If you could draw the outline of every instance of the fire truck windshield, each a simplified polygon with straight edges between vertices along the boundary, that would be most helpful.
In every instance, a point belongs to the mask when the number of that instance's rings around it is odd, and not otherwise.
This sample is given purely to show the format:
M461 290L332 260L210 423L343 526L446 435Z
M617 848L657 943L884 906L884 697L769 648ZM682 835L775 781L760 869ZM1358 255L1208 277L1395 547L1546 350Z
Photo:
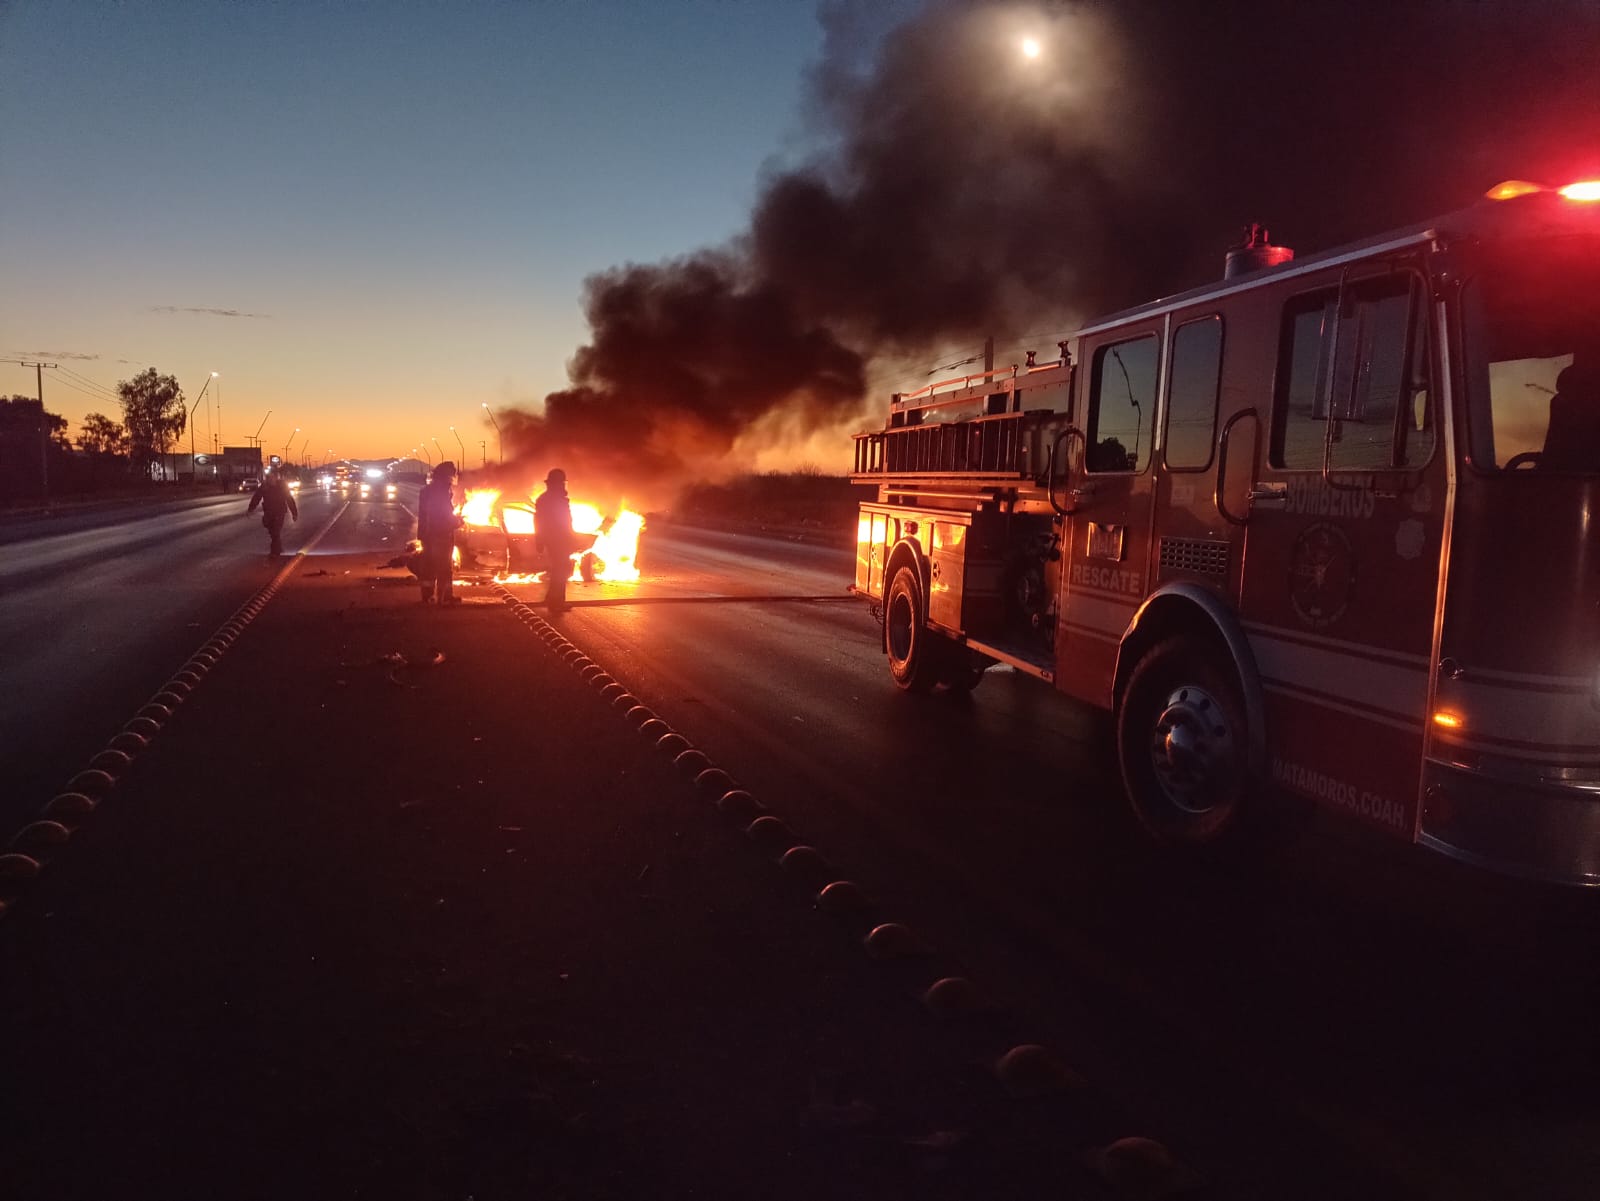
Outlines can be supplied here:
M1464 289L1468 315L1468 381L1473 459L1477 466L1515 472L1600 474L1600 239L1562 238L1487 255Z

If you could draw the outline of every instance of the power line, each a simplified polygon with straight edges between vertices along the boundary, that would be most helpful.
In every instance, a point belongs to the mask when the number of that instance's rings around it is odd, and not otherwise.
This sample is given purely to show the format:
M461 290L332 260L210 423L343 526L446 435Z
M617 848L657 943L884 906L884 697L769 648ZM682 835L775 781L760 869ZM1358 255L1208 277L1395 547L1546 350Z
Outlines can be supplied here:
M108 398L99 393L90 391L65 378L57 378L57 384L75 391L97 401L102 401ZM108 399L117 399L113 397Z
M69 376L83 384L93 388L103 393L110 399L121 399L116 391L101 384L69 368L61 367L60 369L65 375Z

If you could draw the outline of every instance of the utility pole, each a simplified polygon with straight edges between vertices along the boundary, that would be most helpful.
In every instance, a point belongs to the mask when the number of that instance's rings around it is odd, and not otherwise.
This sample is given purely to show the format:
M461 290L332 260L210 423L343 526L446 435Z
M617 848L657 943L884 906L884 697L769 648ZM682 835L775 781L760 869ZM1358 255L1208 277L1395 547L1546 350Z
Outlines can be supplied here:
M44 422L44 416L42 386L42 369L57 369L57 364L33 361L13 360L4 360L24 367L33 366L36 370L36 394L41 407L41 424L40 428L41 446L41 484L43 495L47 498L49 494L48 468L49 438L48 428Z
M489 417L490 420L497 433L497 463L503 463L503 438L497 421L492 411L489 407L486 402L482 402L481 406Z

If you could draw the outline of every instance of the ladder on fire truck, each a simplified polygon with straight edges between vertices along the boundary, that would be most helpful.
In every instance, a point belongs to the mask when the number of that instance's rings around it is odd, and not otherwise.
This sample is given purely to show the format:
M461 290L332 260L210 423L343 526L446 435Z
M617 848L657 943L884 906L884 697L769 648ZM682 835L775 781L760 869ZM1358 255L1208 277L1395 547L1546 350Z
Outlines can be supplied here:
M1011 367L934 382L914 392L894 395L885 429L855 434L853 483L880 485L880 502L890 503L901 498L960 509L1031 494L1042 496L1054 437L1065 421L1071 364L1060 361L1043 366Z

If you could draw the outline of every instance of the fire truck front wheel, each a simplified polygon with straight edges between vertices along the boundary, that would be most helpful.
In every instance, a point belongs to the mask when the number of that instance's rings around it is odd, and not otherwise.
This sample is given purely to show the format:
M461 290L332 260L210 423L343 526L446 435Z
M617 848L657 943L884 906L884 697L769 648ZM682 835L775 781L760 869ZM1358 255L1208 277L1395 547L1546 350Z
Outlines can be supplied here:
M914 564L902 564L894 574L884 600L885 639L891 674L897 686L906 691L923 692L930 690L938 679L938 654L937 637L926 625L923 592L920 574Z
M1247 792L1247 733L1242 691L1229 664L1203 641L1179 636L1157 644L1138 661L1124 691L1117 715L1117 744L1124 785L1135 814L1149 833L1163 840L1194 843L1214 842L1240 824Z

